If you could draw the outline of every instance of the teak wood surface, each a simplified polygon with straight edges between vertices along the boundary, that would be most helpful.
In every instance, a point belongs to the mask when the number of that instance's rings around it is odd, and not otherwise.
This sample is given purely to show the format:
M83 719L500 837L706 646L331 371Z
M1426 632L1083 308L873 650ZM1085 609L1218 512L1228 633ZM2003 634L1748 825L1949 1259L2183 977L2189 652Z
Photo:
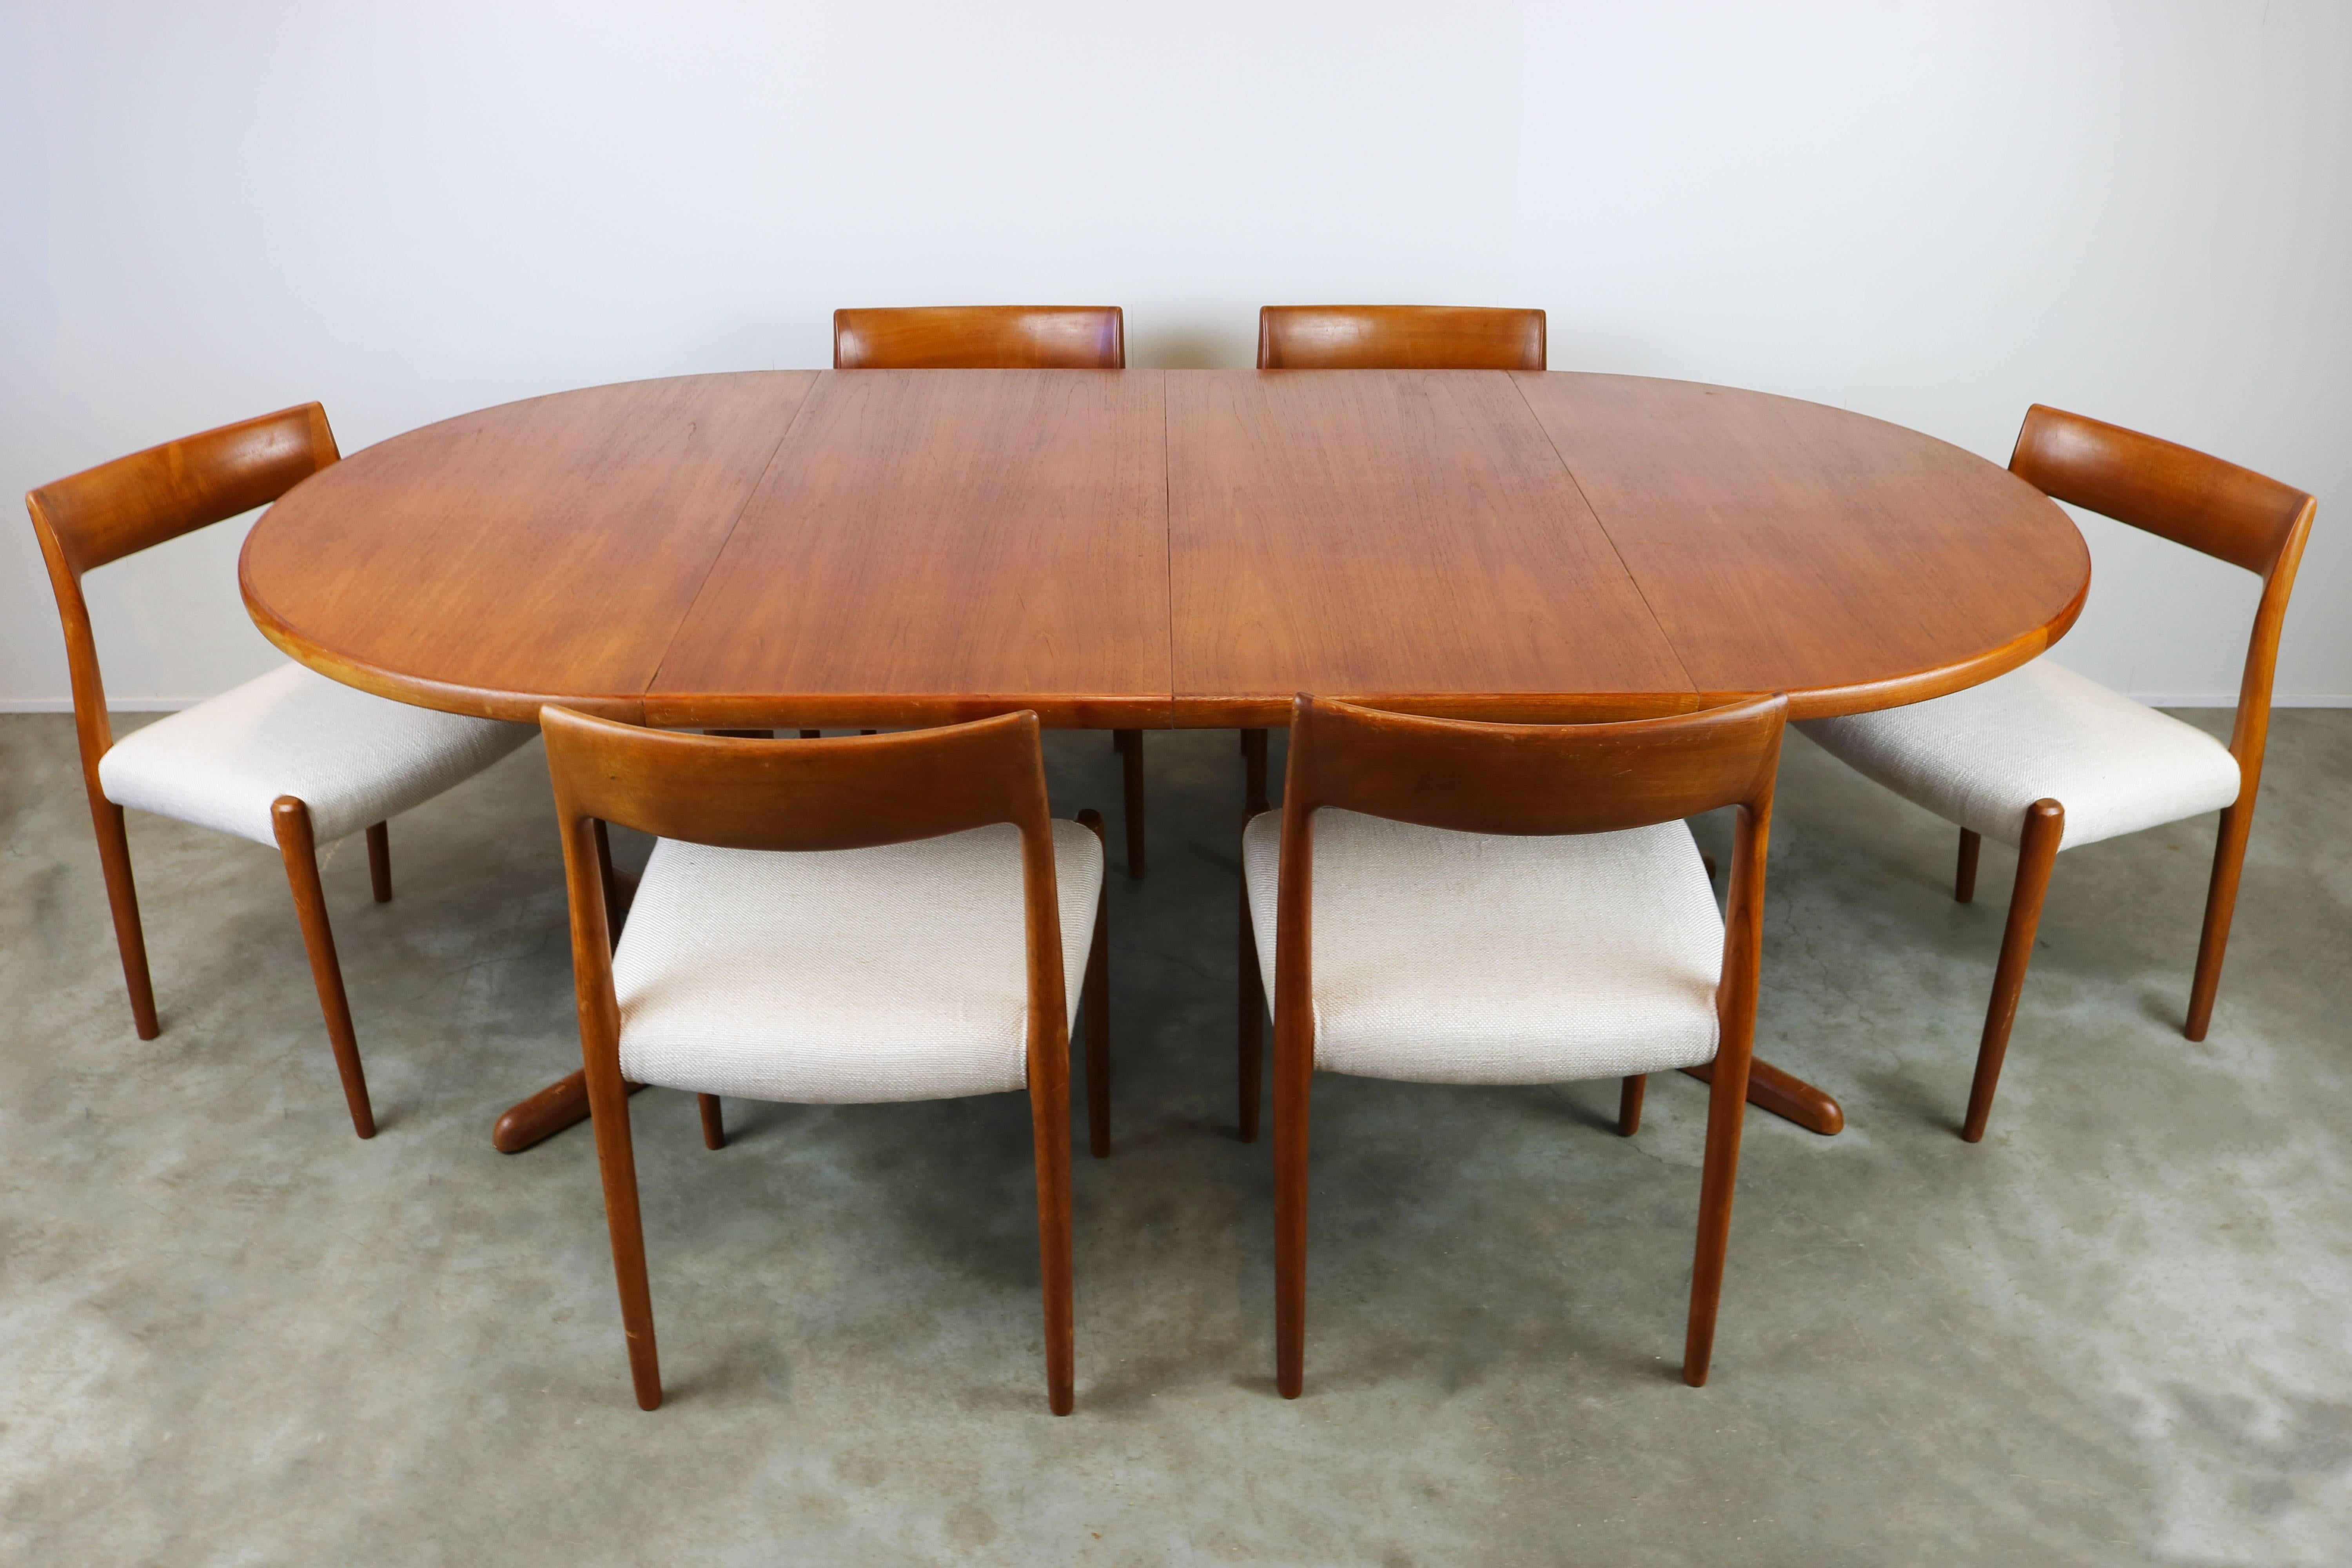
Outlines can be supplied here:
M1258 369L1389 369L1547 370L1547 317L1542 310L1470 307L1351 305L1262 307L1256 365Z
M1887 707L1984 680L2035 656L2070 626L2088 586L2088 552L2063 511L2022 479L1955 447L1882 421L1769 395L1642 378L1493 371L849 371L728 374L593 388L480 411L381 442L300 483L248 535L240 578L256 623L292 657L360 688L437 708L530 722L545 702L685 728L933 724L1028 708L1050 726L1141 729L1281 723L1297 690L1460 718L1541 722L1691 710L1736 696L1784 689L1794 719Z

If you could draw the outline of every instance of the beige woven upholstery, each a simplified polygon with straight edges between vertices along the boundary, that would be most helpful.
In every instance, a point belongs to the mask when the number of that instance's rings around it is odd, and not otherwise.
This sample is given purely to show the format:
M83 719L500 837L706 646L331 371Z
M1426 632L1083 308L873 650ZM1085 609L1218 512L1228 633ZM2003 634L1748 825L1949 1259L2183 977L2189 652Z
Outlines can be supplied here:
M109 801L276 846L271 804L282 795L299 797L310 807L314 838L322 846L419 805L487 767L535 737L537 727L438 712L367 694L291 663L121 738L99 761L100 782Z
M1520 837L1455 833L1328 808L1316 813L1312 961L1317 1068L1364 1076L1453 1083L1534 1083L1643 1074L1712 1061L1717 1047L1717 988L1725 931L1710 883L1689 830L1680 822L1603 835ZM1244 839L1244 869L1265 992L1274 995L1280 816L1270 811L1249 823Z
M2239 765L2226 747L2205 733L2043 658L1968 690L1886 711L1801 722L1796 728L1864 775L1964 828L2012 846L2018 845L2027 810L2037 799L2054 798L2065 808L2062 850L2230 806L2240 793Z
M1027 992L1019 830L1004 824L913 843L849 851L792 853L724 849L662 839L646 867L612 964L621 1018L620 1068L629 1080L676 1089L779 1101L835 1103L942 1098L1013 1090L1026 1086ZM1066 1000L1075 1024L1104 868L1099 842L1084 826L1053 822Z

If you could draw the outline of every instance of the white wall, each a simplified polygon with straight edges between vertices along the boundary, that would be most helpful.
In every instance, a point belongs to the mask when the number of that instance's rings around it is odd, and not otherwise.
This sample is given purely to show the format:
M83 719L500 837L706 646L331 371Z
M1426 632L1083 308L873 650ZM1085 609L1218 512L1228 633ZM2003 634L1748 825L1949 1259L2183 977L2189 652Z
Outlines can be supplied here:
M1518 7L1498 3L808 4L320 0L196 6L119 0L0 0L0 489L9 493L155 440L318 396L349 450L430 420L511 397L639 375L824 363L836 304L1060 300L1122 303L1138 365L1247 364L1260 302L1343 300L1538 304L1550 310L1553 365L1695 377L1818 399L1899 420L2002 460L2025 405L2042 399L2205 447L2314 490L2324 506L2281 661L2282 695L2321 701L2352 695L2352 8L2336 0L1631 3ZM2127 690L2174 700L2232 700L2253 580L2094 521L2095 593L2063 658ZM273 660L236 602L232 524L90 580L113 696L125 705L201 697ZM67 687L49 595L27 526L0 525L0 706L63 705Z

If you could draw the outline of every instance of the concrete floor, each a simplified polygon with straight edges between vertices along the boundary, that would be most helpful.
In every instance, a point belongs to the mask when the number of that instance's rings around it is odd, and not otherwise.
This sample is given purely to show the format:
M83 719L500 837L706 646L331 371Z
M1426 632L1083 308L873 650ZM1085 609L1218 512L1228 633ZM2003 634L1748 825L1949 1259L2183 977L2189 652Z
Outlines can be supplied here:
M2352 1561L2352 1195L2345 1133L2352 1103L2352 711L2281 714L2231 963L2210 1041L2179 1037L2212 833L2210 820L2068 853L2061 862L1989 1140L1956 1138L2012 861L1989 844L1979 904L1950 902L1951 832L1791 739L1775 838L1759 1050L1843 1097L1850 1130L1826 1140L1751 1113L1713 1384L1678 1381L1705 1091L1661 1079L1638 1139L1612 1136L1614 1084L1477 1090L1328 1079L1318 1085L1307 1397L1286 1403L1271 1388L1269 1155L1232 1135L1235 747L1229 733L1151 736L1152 876L1113 884L1117 1153L1076 1169L1078 1414L1045 1410L1024 1100L826 1109L730 1103L733 1146L703 1152L689 1096L649 1092L635 1107L667 1405L648 1415L632 1403L587 1130L509 1159L487 1142L502 1105L577 1063L558 857L538 748L394 826L397 901L373 907L356 843L327 877L383 1133L350 1135L275 852L149 818L132 826L165 1034L134 1039L65 717L1 719L0 1007L0 1559L11 1563L1800 1563ZM1052 737L1057 805L1118 805L1117 763L1101 736Z

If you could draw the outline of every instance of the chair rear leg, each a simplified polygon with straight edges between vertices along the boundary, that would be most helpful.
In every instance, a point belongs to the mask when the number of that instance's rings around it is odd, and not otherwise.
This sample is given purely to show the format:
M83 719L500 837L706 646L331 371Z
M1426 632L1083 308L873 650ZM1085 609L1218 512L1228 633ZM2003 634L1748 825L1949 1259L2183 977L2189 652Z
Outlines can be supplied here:
M1965 904L1973 902L1982 837L1970 829L1961 828L1959 834L1954 895L1956 901Z
M698 1094L697 1098L706 1150L717 1151L724 1148L726 1141L720 1096L712 1094Z
M1709 1117L1705 1150L1684 1372L1686 1384L1703 1387L1707 1380L1722 1289L1751 1058L1743 1049L1736 1061L1719 1056L1710 1078Z
M1266 1004L1244 869L1240 877L1237 958L1239 1031L1237 1061L1240 1140L1254 1143L1259 1132L1264 1068L1264 1026ZM1244 825L1267 807L1267 733L1262 730L1243 730L1238 737L1244 760Z
M1145 786L1143 731L1137 730L1114 731L1114 742L1122 756L1124 792L1124 823L1129 876L1139 879L1145 876Z
M306 805L297 797L281 795L273 804L273 824L310 961L331 1047L356 1134L362 1139L373 1138L376 1129L318 868L312 823Z
M1240 889L1238 971L1238 1118L1240 1141L1255 1143L1259 1132L1264 1068L1264 1032L1265 1003L1245 877Z
M121 958L138 1037L145 1041L158 1037L160 1032L127 838L123 808L93 795L91 805L99 851Z
M1070 1413L1074 1405L1074 1326L1068 1086L1066 1071L1052 1082L1047 1075L1032 1070L1030 1085L1038 1211L1044 1337L1050 1412L1060 1416Z
M1094 930L1086 972L1082 999L1091 1156L1101 1159L1110 1152L1110 1095L1108 899L1108 875L1099 892ZM1100 814L1090 808L1079 812L1077 820L1094 833L1100 846L1105 840L1105 826Z
M655 1411L663 1400L646 1266L628 1107L628 1088L620 1078L616 1062L591 1050L583 1051L585 1077L621 1310L635 1397L641 1410Z
M368 827L365 832L373 896L377 903L390 902L393 897L387 824L380 822Z
M1621 1136L1632 1138L1639 1130L1646 1088L1646 1075L1629 1075L1622 1079L1618 1131Z
M2005 1056L2056 853L2063 836L2064 812L2060 802L2043 798L2028 808L2021 836L2014 886L1961 1137L1973 1143L1982 1139Z
M2222 811L2185 1032L2189 1041L2202 1041L2207 1036L2232 921L2239 883L2251 831L2253 802L2249 798Z
M602 819L593 822L593 833L603 897L605 907L610 937L616 950L631 900L624 895L619 877L613 863L607 826Z

